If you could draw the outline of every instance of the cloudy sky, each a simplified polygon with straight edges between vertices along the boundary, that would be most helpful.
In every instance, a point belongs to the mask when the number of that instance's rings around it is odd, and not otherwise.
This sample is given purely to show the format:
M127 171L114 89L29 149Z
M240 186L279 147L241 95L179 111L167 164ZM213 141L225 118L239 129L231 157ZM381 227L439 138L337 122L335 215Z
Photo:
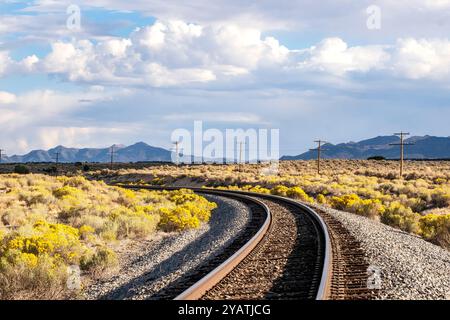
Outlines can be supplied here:
M0 2L0 147L10 155L58 145L102 147L116 143L127 144L143 141L155 146L170 147L171 132L177 128L193 129L193 120L203 120L205 128L280 128L280 154L298 154L313 146L312 141L319 138L335 143L358 140L405 130L417 135L449 136L450 102L450 0L322 0L279 0L275 1L201 0L179 1L157 0L120 1L116 0L48 0L26 1L4 0Z

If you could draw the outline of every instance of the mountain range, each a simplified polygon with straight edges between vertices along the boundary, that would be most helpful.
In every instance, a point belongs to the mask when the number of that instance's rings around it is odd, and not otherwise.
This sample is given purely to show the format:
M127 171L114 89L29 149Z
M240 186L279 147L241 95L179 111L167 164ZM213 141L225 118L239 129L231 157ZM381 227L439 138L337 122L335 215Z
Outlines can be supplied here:
M390 159L399 159L399 146L390 144L399 142L399 137L395 136L380 136L357 142L352 142L336 144L327 143L323 145L322 158L351 159L365 159L375 156L380 156ZM68 148L61 145L47 150L34 150L24 155L14 155L9 157L3 156L2 162L14 163L31 162L54 162L56 154L58 153L59 162L109 162L111 158L110 152L112 147L102 148ZM405 147L405 159L450 159L450 137L428 136L416 136L405 139L405 143L411 144ZM154 147L143 142L139 142L129 146L119 145L114 145L114 162L160 161L163 162L171 161L171 151L158 147ZM283 156L280 160L305 160L314 159L318 156L316 151L310 151L294 156Z
M109 162L111 158L111 147L103 148L68 148L61 145L47 150L34 150L24 155L14 155L10 157L3 157L2 162L12 162L16 163L25 162L54 162L57 152L59 162ZM113 145L114 149L114 162L156 161L171 161L171 152L165 149L151 146L143 142L139 142L129 146L119 145Z
M380 136L362 141L336 144L327 143L323 145L323 151L321 155L324 158L351 159L366 159L375 156L381 156L387 159L399 159L400 149L398 145L390 145L400 143L400 137L394 136ZM450 137L427 136L414 136L407 139L403 142L410 144L404 147L405 159L450 159ZM296 156L283 156L280 160L304 160L315 159L317 156L317 152L313 150L301 154Z

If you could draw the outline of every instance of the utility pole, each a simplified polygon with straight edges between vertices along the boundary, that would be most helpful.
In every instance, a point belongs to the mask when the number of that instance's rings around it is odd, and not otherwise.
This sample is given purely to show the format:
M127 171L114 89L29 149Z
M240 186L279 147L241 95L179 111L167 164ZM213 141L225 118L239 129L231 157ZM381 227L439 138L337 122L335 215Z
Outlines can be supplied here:
M55 153L55 172L57 178L58 176L58 171L59 157L60 153L61 152L57 151Z
M400 131L402 132L398 133L395 133L393 134L400 137L400 143L392 143L389 145L396 145L400 146L400 178L404 177L403 176L404 162L404 146L407 145L412 145L415 143L405 143L404 141L404 137L410 135L410 133Z
M316 140L315 143L318 143L318 147L314 149L310 149L310 151L317 151L317 174L320 174L320 168L321 152L327 150L322 149L322 145L327 143L326 141L320 140Z
M242 164L243 148L243 143L241 140L240 144L239 159L239 170L241 173L242 169Z
M115 147L113 144L110 148L110 167L111 171L113 169L114 157L114 156L116 152L114 149Z
M4 151L4 149L0 149L0 164L2 161L2 154L3 156L2 152Z

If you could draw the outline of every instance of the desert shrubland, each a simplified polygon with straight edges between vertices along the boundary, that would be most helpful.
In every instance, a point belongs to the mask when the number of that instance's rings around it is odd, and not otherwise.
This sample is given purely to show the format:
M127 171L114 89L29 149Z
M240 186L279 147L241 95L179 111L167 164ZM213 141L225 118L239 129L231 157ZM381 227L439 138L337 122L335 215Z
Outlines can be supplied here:
M68 275L67 268L72 265L79 266L84 277L96 277L115 268L118 264L115 248L122 240L146 238L159 231L180 231L190 228L197 228L200 224L209 220L211 212L217 205L188 190L166 191L132 190L109 186L101 181L90 181L81 176L69 177L55 177L40 175L25 175L12 174L0 176L0 298L6 299L17 298L60 298L78 294L67 290L66 283Z
M267 164L248 164L241 166L235 164L225 165L188 165L178 166L168 165L152 166L148 168L94 171L90 173L91 177L121 182L132 182L138 184L167 185L183 185L246 190L254 192L267 193L290 197L306 202L314 202L367 217L411 233L417 234L428 240L447 248L450 247L449 237L450 233L449 221L450 217L450 161L406 161L404 178L398 178L398 161L338 160L323 160L321 175L316 174L316 161L281 161L276 174L268 175Z

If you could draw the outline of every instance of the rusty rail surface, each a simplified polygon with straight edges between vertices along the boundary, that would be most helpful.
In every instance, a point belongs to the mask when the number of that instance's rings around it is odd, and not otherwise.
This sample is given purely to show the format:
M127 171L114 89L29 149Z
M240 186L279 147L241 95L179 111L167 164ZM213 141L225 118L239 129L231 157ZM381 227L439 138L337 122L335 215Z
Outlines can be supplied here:
M265 199L287 204L298 209L303 213L307 215L315 221L317 226L317 239L321 238L323 249L317 259L318 263L321 265L320 280L315 297L316 301L330 298L330 288L333 262L332 261L331 242L327 226L323 219L313 210L304 204L291 199L279 196L249 192L189 187L169 187L132 185L120 184L119 187L134 189L165 190L189 189L197 193L217 195L227 197L231 197L251 202L263 208L266 213L266 218L261 227L248 242L218 266L204 276L198 281L175 297L176 300L193 300L200 299L207 292L214 287L231 272L245 259L248 257L270 232L270 228L272 221L272 214L266 204L260 199Z

